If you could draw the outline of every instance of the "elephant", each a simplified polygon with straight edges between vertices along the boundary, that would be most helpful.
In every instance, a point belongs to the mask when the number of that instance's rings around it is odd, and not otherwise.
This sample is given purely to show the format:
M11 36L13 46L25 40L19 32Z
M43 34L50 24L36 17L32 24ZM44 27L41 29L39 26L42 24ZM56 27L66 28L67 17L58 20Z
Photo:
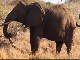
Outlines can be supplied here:
M9 39L14 36L12 34L7 32L8 24L12 22L12 21L16 21L21 23L26 26L25 27L25 28L28 27L30 27L30 39L31 47L31 51L34 52L37 50L38 46L38 42L39 38L42 38L43 34L43 21L44 17L43 19L44 15L43 17L44 13L41 7L37 2L33 3L32 3L29 5L25 5L24 3L20 2L19 2L7 16L4 23L1 25L4 25L3 30L4 36ZM35 16L34 17L34 15L35 15Z
M60 53L63 43L65 43L65 44L67 48L67 52L69 55L71 48L71 44L73 40L72 41L74 31L77 26L76 23L77 23L75 19L74 19L72 15L68 9L59 5L54 6L50 7L47 11L48 11L44 25L44 30L43 28L44 32L43 33L45 38L46 38L53 41L53 39L56 43L56 53Z
M43 6L36 2L34 3L29 4L31 5L25 5L21 2L19 2L7 16L4 23L2 24L4 25L3 30L4 36L9 39L10 38L12 37L12 34L7 32L7 28L9 23L13 21L16 21L21 23L26 26L25 27L25 28L28 27L30 27L30 39L31 49L32 53L35 53L38 49L39 46L38 42L39 44L39 39L43 38L47 38L48 39L56 42L56 52L58 52L58 54L61 50L61 46L62 48L63 43L65 43L67 47L67 52L70 53L71 45L72 40L73 36L74 29L77 27L75 19L70 15L71 14L67 12L69 12L68 9L64 8L60 6L54 6L49 8L45 6Z

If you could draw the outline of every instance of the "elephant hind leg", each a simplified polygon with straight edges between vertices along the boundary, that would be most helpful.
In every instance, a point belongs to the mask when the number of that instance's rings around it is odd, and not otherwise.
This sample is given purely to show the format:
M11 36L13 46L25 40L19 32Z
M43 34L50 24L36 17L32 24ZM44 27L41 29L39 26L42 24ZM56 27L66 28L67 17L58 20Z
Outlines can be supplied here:
M56 42L56 53L60 53L63 43L64 42Z
M71 45L73 41L72 39L73 37L73 31L75 30L72 29L70 29L66 31L66 37L65 35L66 40L65 38L65 44L67 48L67 53L69 54L71 49Z
M65 41L66 48L67 46L67 50L68 56L71 50L71 45L73 41L72 39L72 35L68 35L70 36L66 38L68 39Z
M65 42L66 48L67 46L67 50L68 56L71 50L71 42Z

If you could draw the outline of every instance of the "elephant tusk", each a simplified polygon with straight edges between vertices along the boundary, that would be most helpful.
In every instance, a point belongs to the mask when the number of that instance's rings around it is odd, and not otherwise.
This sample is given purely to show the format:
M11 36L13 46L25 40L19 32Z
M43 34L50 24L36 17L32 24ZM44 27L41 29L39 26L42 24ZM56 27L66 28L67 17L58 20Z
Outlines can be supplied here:
M3 26L12 22L13 21L10 21L6 23L0 23L0 26Z
M26 7L26 3L22 0L21 0L22 4L24 4Z

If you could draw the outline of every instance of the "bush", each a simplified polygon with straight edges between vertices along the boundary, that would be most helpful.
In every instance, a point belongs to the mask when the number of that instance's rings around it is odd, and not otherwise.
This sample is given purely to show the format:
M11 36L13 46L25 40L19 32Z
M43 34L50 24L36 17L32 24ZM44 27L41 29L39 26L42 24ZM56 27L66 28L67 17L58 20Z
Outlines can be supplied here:
M46 2L46 3L50 8L53 4L51 2Z

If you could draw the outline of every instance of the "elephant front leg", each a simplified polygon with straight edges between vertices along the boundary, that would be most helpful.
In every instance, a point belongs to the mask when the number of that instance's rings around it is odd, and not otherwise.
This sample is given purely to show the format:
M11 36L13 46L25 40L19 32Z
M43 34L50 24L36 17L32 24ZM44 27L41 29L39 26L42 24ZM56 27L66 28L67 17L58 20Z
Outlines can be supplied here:
M38 49L39 45L38 41L39 43L39 39L41 39L43 35L42 29L40 28L30 27L30 41L32 54L34 54Z
M37 36L35 36L34 37L33 32L31 32L30 37L30 41L32 54L34 54L38 49L38 40Z

